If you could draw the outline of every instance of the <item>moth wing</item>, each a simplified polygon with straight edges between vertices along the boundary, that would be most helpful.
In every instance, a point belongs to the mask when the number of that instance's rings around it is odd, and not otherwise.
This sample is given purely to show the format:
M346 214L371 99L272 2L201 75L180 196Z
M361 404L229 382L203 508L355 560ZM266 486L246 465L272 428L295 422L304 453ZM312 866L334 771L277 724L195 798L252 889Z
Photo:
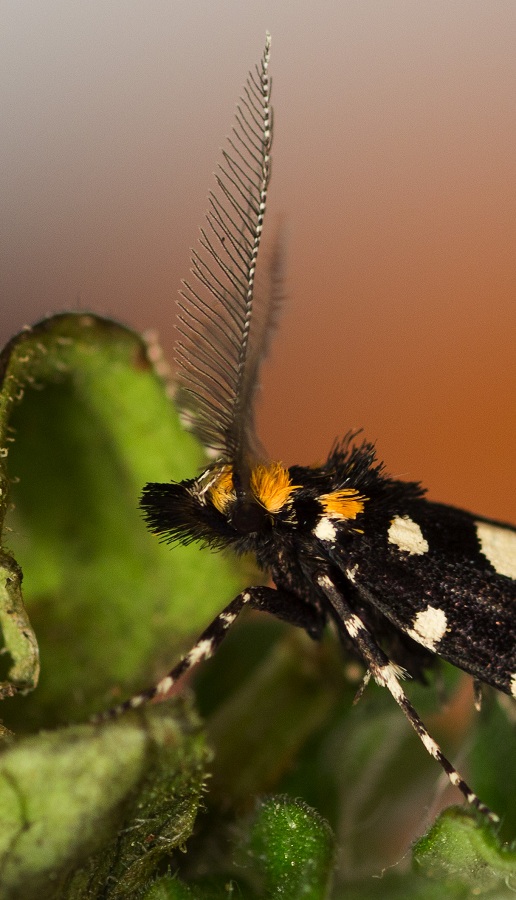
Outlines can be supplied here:
M420 500L416 501L396 515L383 515L383 521L365 521L363 538L351 554L336 553L340 569L345 568L362 602L381 612L397 628L428 650L502 691L516 695L516 529L505 524L477 517L455 508Z

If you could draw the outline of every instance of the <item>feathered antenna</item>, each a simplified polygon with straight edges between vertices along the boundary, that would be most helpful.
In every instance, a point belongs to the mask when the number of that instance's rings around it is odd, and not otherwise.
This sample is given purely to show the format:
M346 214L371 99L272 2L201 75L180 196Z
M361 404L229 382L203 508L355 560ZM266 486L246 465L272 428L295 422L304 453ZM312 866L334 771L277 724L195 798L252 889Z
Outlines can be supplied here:
M270 36L267 32L265 48L260 65L250 72L237 108L235 123L216 174L217 190L210 192L206 227L200 230L200 250L191 250L192 274L198 282L197 290L186 281L180 294L176 356L180 389L179 402L192 419L192 428L198 436L221 460L232 463L237 472L249 467L245 460L260 451L254 428L253 405L259 367L269 343L268 337L276 320L280 297L278 285L278 257L273 260L269 288L260 299L257 318L251 327L255 286L255 272L260 245L270 177L272 136L271 83L269 75Z

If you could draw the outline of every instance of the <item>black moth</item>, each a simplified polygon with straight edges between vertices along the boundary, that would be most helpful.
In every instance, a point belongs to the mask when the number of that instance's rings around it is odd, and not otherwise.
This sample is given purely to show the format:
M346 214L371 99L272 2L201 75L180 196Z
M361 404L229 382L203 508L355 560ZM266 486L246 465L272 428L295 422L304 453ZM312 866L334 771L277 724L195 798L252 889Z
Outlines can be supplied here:
M215 459L198 477L179 483L145 485L141 503L149 528L169 543L199 542L211 548L230 548L238 553L251 551L277 588L255 586L241 592L210 624L187 655L158 684L100 717L104 719L147 702L165 700L178 679L195 664L212 656L244 606L267 611L319 639L328 621L333 622L344 643L360 656L370 677L390 691L424 744L471 805L496 822L498 818L477 798L431 737L400 686L403 676L420 677L437 655L505 693L516 696L515 606L516 602L516 529L443 505L426 501L420 485L388 478L370 443L352 444L352 434L333 448L326 462L317 469L269 462L254 433L253 406L259 371L277 317L280 291L277 259L270 259L268 282L259 282L255 276L269 181L272 132L269 67L270 36L259 67L249 75L236 114L236 121L216 177L218 189L210 195L206 229L201 229L200 250L191 252L195 289L186 282L181 296L178 330L179 400L185 418Z

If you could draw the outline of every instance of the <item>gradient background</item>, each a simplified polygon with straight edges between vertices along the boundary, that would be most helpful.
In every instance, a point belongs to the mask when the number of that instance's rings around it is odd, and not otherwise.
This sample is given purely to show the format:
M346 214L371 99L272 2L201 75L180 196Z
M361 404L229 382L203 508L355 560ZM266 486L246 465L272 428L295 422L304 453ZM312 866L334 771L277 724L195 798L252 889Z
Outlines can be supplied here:
M515 0L435 2L368 0L246 3L241 0L139 0L48 0L42 4L3 0L0 10L1 207L0 212L0 338L50 312L84 308L118 318L140 329L157 329L168 352L173 342L174 299L202 218L213 171L248 69L261 57L266 27L271 30L275 113L274 171L268 227L281 215L288 228L287 308L264 377L259 422L269 452L289 463L324 459L334 438L362 425L392 474L425 482L430 496L498 518L516 521L516 366L514 348L516 317L516 5Z

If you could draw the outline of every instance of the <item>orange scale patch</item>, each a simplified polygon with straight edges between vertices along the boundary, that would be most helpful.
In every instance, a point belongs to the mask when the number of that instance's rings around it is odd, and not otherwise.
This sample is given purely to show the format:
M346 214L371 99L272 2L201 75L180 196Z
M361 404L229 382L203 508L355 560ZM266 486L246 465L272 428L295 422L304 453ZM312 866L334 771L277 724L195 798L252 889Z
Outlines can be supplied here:
M325 513L329 518L342 519L355 519L358 515L364 511L365 502L368 498L361 494L355 489L350 488L335 491L330 493L321 495L319 499Z

